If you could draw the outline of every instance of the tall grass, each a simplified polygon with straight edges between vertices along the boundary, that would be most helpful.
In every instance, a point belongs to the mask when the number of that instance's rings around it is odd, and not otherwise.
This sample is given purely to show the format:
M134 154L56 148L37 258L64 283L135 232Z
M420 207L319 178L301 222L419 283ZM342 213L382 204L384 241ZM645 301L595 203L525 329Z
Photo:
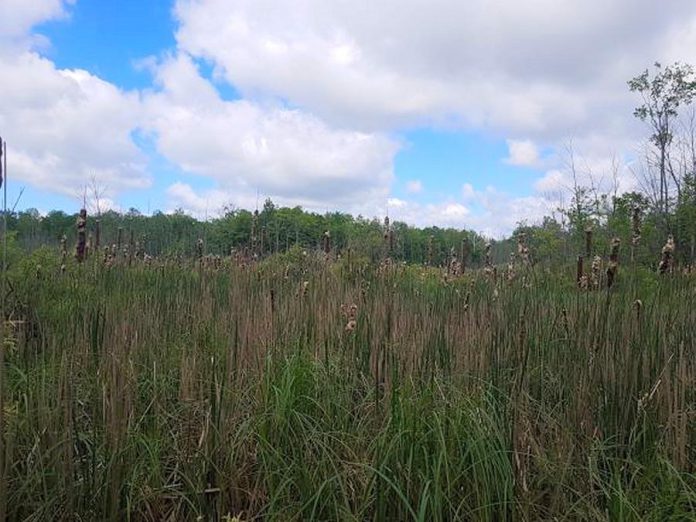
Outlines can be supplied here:
M221 520L227 515L245 520L685 520L696 511L696 381L696 317L694 276L660 276L637 269L621 269L611 290L579 291L572 266L564 274L522 267L516 277L494 279L472 271L446 280L437 269L389 265L375 270L354 260L324 262L322 256L301 256L289 265L281 258L251 265L159 262L151 265L132 261L104 264L98 255L60 271L60 256L39 251L13 274L13 313L5 328L4 428L8 518L12 520L80 519L143 520ZM346 329L346 309L355 325Z

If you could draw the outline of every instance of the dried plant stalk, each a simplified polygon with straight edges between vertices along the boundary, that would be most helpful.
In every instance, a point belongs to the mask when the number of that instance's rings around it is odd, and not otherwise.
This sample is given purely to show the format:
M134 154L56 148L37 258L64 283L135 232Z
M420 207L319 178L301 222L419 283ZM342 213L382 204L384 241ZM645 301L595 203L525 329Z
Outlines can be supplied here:
M672 235L669 235L667 241L663 247L661 253L661 259L658 267L658 271L660 274L671 273L673 269L673 256L675 248L674 240Z
M82 263L85 257L86 241L86 235L87 213L86 209L82 208L78 216L77 223L77 240L75 257L78 263Z
M608 266L607 267L607 287L610 288L613 286L618 269L618 256L620 244L620 240L617 236L612 239Z

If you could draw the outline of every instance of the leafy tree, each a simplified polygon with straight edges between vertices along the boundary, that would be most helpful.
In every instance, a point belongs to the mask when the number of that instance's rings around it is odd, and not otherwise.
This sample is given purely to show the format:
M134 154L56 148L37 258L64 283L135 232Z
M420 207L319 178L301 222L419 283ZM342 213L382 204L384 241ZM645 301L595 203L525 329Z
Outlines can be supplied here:
M652 75L648 69L628 82L629 87L632 92L638 92L644 102L635 109L634 115L641 120L648 123L652 131L650 138L657 150L658 157L659 190L658 207L666 221L669 209L669 194L668 171L679 193L681 189L681 181L668 166L669 149L674 137L674 122L678 115L678 111L680 107L691 103L696 92L696 82L692 65L677 63L664 67L657 61L654 65L655 70Z

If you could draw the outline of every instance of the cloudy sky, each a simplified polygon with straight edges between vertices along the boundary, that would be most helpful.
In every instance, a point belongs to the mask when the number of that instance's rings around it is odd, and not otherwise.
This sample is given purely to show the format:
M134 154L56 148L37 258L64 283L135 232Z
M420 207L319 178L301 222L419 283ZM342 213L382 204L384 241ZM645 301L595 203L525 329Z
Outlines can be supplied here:
M376 0L364 3L353 0L2 0L0 20L0 132L9 146L10 205L24 187L19 208L78 210L84 186L94 179L103 190L101 206L145 211L183 209L197 216L216 216L224 205L252 208L267 196L284 205L300 205L319 212L338 209L370 217L385 214L414 224L468 227L496 237L511 231L519 220L535 221L558 206L568 181L566 148L572 140L579 171L599 184L608 183L614 170L622 191L635 186L629 167L648 131L631 116L637 100L625 83L656 60L696 62L696 3L692 0Z

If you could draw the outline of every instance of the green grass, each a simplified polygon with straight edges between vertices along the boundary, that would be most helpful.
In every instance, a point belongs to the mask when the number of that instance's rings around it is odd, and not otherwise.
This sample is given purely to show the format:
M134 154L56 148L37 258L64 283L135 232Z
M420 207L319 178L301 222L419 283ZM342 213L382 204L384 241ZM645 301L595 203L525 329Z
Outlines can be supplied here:
M270 260L252 267L223 266L220 270L171 264L104 268L96 259L59 273L57 254L41 250L15 267L10 275L10 321L5 325L3 431L7 519L221 520L227 515L245 520L691 520L696 509L696 281L693 275L661 277L639 269L621 270L613 291L581 292L573 287L574 269L553 273L539 269L495 284L476 272L449 282L435 269L400 267L383 270L352 262L326 264L315 257ZM357 329L346 333L340 304L357 304Z

